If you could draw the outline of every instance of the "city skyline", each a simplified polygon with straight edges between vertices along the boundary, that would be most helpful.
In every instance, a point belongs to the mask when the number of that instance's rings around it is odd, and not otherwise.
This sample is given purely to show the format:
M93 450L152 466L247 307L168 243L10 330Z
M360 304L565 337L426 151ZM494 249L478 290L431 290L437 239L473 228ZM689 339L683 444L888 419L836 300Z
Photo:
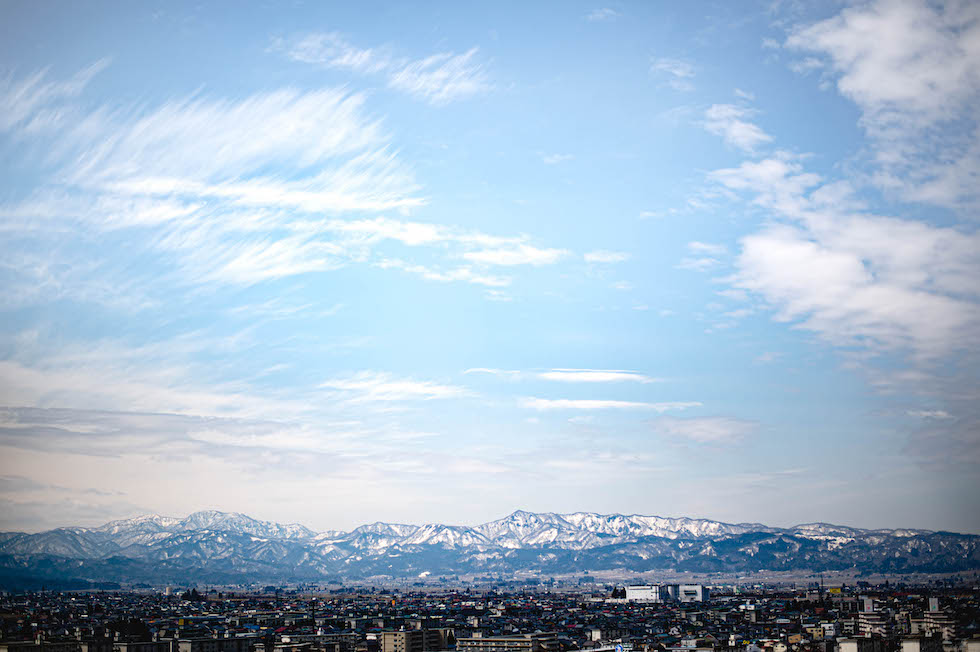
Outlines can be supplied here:
M864 528L916 528L980 534L980 243L977 181L980 164L980 4L883 0L815 6L795 3L497 3L487 6L180 3L4 3L0 12L0 531L95 525L144 513L185 514L210 508L326 530L370 522L479 524L515 511L645 514L786 526L819 521Z

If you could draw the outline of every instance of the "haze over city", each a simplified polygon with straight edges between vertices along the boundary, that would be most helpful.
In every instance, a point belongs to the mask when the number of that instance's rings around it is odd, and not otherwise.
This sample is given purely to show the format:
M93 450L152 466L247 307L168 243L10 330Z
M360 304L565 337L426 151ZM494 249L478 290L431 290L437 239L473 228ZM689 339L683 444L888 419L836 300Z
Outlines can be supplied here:
M915 528L980 534L980 235L977 230L980 159L980 3L879 0L868 2L371 3L7 2L0 4L0 531L32 532L152 514L177 517L212 508L325 532L373 522L480 525L524 508L533 512L661 515L783 527L817 521L866 528Z

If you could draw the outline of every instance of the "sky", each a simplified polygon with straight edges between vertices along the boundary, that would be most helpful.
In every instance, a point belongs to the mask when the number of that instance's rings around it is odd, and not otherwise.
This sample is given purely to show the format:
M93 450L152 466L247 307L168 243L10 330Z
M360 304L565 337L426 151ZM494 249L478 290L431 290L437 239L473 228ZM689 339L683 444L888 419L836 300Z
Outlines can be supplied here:
M820 521L872 528L910 527L980 534L980 4L971 1L405 3L59 2L7 0L0 3L0 530L36 531L153 513L176 516L211 508L326 530L374 522L477 524L519 510L684 516L781 526Z

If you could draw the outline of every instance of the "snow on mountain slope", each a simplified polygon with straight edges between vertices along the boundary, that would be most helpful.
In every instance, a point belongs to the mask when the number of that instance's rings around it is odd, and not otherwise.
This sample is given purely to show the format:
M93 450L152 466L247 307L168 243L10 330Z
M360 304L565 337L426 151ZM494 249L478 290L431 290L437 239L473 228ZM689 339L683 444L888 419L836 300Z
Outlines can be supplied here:
M350 532L350 536L358 536L364 534L378 534L393 537L404 537L412 535L420 527L415 525L397 524L393 524L381 522L375 522L375 523L363 525L356 528Z
M638 569L688 564L693 568L734 567L761 556L773 567L790 564L795 555L805 559L862 559L861 555L889 551L887 563L898 569L914 563L940 568L941 555L955 548L957 555L972 556L980 538L914 530L868 530L822 523L809 523L783 529L748 523L733 524L700 519L580 512L563 514L517 511L500 519L474 526L436 524L416 525L376 522L345 532L335 530L317 533L301 525L285 525L212 510L177 518L151 515L111 522L97 528L64 528L36 534L0 533L0 555L13 557L45 556L79 560L127 559L132 563L197 564L243 572L303 567L309 573L336 572L339 567L384 573L403 565L406 573L417 573L412 564L451 563L447 570L463 566L490 570L544 565L557 567L628 567Z
M0 543L0 551L5 554L33 554L52 555L78 559L88 559L97 558L116 551L119 547L116 543L91 535L81 528L61 528L35 534L15 533Z
M314 536L315 532L301 525L295 524L282 524L254 519L241 513L225 513L212 510L193 513L180 523L180 530L195 530L202 529L221 530L282 539L305 539Z
M315 532L301 525L289 524L285 525L267 521L261 521L239 513L228 513L212 510L194 512L183 519L156 515L144 515L129 519L117 520L95 528L75 528L80 532L84 532L109 539L121 546L127 546L135 544L148 545L167 539L176 533L203 530L216 530L246 534L277 539L305 539L314 536Z
M402 541L402 545L439 545L452 548L476 545L486 545L490 543L487 538L473 528L462 526L450 526L438 524L426 524Z
M701 519L682 518L669 518L656 516L626 515L617 514L607 515L583 512L560 515L567 521L580 528L591 532L623 538L633 538L643 536L654 536L666 538L700 537L713 537L740 534L751 531L772 531L772 529L760 524L731 524Z

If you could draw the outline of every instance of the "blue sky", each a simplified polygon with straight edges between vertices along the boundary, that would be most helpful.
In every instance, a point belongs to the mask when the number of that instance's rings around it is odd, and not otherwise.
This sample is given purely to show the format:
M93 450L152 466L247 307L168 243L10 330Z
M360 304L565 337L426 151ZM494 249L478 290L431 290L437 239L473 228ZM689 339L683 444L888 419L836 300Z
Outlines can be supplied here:
M974 3L865 2L436 4L4 3L0 38L0 528L34 530L153 512L178 515L209 507L328 529L375 521L479 523L515 510L624 512L788 524L820 520L867 527L913 527L979 532L980 238L978 231L980 8Z

